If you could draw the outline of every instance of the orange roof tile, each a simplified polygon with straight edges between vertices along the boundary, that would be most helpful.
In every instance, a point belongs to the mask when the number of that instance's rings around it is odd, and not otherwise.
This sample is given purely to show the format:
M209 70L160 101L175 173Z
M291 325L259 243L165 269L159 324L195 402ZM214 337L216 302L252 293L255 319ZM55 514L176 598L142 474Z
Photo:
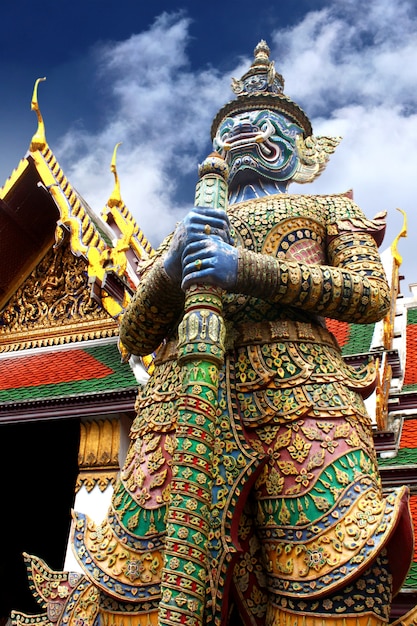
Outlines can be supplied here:
M112 340L86 345L82 347L40 351L26 356L10 354L0 360L0 410L15 402L32 402L65 398L133 390L137 389L137 381L129 364L123 362L116 342Z
M350 333L350 327L349 323L333 319L326 319L326 325L329 330L337 339L338 343L341 348L348 342Z
M400 448L408 448L417 449L417 419L405 419L403 425L401 435L400 444Z

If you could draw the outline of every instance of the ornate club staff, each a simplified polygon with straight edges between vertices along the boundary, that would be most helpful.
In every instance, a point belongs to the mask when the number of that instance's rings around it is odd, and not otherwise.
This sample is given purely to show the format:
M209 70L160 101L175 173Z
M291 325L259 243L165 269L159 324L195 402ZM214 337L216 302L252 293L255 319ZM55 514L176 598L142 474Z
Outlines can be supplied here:
M225 330L222 314L221 289L205 284L191 286L186 292L184 317L179 328L178 358L183 373L182 392L179 402L177 435L178 446L173 458L173 471L171 503L168 510L165 564L162 576L162 596L159 612L160 625L185 624L189 626L203 625L208 561L209 520L212 492L212 478L211 473L217 400L219 369L223 363ZM212 153L199 168L200 179L196 188L195 205L203 207L226 208L228 167L218 154Z

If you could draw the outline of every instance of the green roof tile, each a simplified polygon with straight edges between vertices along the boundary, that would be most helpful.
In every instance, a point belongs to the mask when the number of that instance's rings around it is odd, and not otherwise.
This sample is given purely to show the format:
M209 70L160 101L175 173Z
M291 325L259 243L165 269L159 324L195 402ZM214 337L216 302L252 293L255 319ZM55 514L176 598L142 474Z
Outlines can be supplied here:
M403 587L408 588L413 588L417 589L417 563L413 562L411 566L406 579L404 583Z
M371 345L375 324L351 324L349 328L349 338L345 345L342 348L342 355L346 356L347 355L359 354L369 352Z
M398 450L397 455L393 458L378 459L378 463L380 467L385 467L417 464L417 449L407 448L402 448Z
M417 324L417 308L409 308L407 312L407 323L410 324Z

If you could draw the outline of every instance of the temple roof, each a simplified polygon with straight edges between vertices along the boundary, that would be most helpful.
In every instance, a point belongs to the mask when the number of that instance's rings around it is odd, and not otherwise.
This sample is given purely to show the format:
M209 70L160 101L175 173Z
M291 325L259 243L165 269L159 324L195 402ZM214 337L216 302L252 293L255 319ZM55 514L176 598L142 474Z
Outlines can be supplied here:
M122 200L119 193L113 192L101 218L88 204L67 179L46 140L44 123L38 106L37 93L38 80L35 85L31 108L37 113L38 127L31 141L29 151L0 190L0 229L2 233L2 245L0 252L0 309L5 305L12 294L25 279L52 245L58 246L68 239L73 254L86 260L92 296L97 299L111 316L117 319L127 304L137 283L137 265L140 259L147 258L152 252L152 248ZM111 168L116 177L116 188L119 192L114 153Z
M10 353L0 360L0 406L18 402L58 399L85 394L96 394L104 391L109 392L115 390L137 388L137 382L130 368L122 363L116 341L106 342L81 342L76 345L51 351L46 349L20 354Z
M417 390L417 308L408 309L407 318L407 332L406 345L407 357L403 390L406 391L412 391ZM416 440L416 448L417 446L417 438Z
M344 356L370 352L372 345L372 340L375 328L375 324L350 324L346 322L331 319L327 319L326 322L328 328L335 336L342 350Z
M115 338L104 340L80 342L74 345L63 346L53 349L44 348L0 355L0 422L26 421L56 417L67 418L74 415L89 415L122 411L132 412L137 391L138 383L130 367L121 361L121 355Z

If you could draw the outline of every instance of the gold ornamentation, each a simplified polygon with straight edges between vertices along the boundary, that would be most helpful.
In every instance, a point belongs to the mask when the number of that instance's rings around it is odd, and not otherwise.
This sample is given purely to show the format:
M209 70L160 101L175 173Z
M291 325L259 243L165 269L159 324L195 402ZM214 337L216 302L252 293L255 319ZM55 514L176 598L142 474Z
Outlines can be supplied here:
M111 171L114 175L115 181L114 187L106 206L101 213L102 218L119 234L117 241L108 251L109 257L108 261L112 263L116 272L120 277L124 274L127 268L127 261L126 252L131 249L140 261L144 262L148 261L155 252L144 234L138 226L121 198L119 177L117 172L116 161L117 148L122 144L119 142L114 149L110 167ZM129 276L132 280L137 281L137 277Z
M303 613L300 617L300 613L284 610L273 605L268 605L267 615L269 620L266 622L272 626L285 626L296 623L302 626L326 626L331 619L332 626L386 626L386 620L375 616L368 612L364 612L361 616L348 616L344 615L340 616L336 614L332 613L329 620L329 614L313 614ZM398 626L402 626L402 622L398 620Z
M260 40L254 51L254 59L248 71L239 79L232 78L232 89L237 96L234 100L230 101L220 109L213 121L211 129L211 137L214 138L222 120L231 115L258 109L267 109L283 114L303 129L304 137L312 134L311 124L306 114L299 106L283 93L284 79L275 69L274 64L269 58L270 49L264 40Z
M124 221L125 225L121 230L123 234L113 246L108 243L92 220L87 206L66 178L46 141L44 125L37 100L37 88L40 81L46 79L38 79L35 84L32 100L32 107L38 118L38 127L30 146L30 153L43 184L54 200L59 210L60 218L57 222L55 237L57 244L62 244L67 234L69 233L71 249L76 256L83 256L87 263L88 274L92 284L96 284L104 307L112 317L118 317L130 300L128 289L124 289L120 301L105 291L106 278L111 271L118 276L125 276L127 268L127 260L126 253L131 243L138 244L139 258L148 257L152 250L150 246L131 217ZM117 201L116 196L110 201ZM116 175L116 187L118 182Z
M24 553L24 558L33 595L41 606L46 610L45 614L28 616L17 611L11 611L11 621L14 626L47 626L61 621L64 611L68 611L64 622L71 626L81 623L92 626L95 622L99 606L99 592L95 585L90 582L81 574L72 572L60 572L50 569L43 560L37 557Z
M391 305L389 310L383 321L383 337L384 347L387 351L392 348L392 342L394 335L394 328L398 295L400 290L399 279L399 269L402 262L402 258L398 250L398 243L400 238L407 237L407 216L405 212L400 209L397 209L403 214L403 223L402 228L398 235L395 238L390 247L393 260L390 279L391 289Z
M78 460L79 468L79 473L76 486L77 493L83 485L89 493L97 484L101 492L105 490L109 484L115 485L117 475L119 471L120 425L118 420L115 419L111 420L97 420L85 422L81 422L81 431Z
M45 81L46 77L38 78L35 83L33 93L31 105L31 109L36 113L38 121L38 127L36 132L32 138L30 146L30 151L42 150L45 148L46 144L45 128L42 116L40 110L38 102L38 87L39 83Z
M159 596L159 585L163 562L163 558L160 551L152 548L144 552L136 550L128 544L120 541L115 536L107 520L102 525L97 525L90 519L83 520L74 513L74 523L73 532L77 533L84 532L84 542L85 548L99 563L103 580L95 580L96 585L106 591L105 578L109 576L116 578L120 584L119 588L115 587L111 596L121 599L126 599L122 586L125 585L129 588L142 586L148 587L153 586L152 597ZM76 555L80 558L84 555Z
M377 376L376 395L376 419L377 429L381 431L387 430L388 426L388 402L392 377L392 368L387 359L387 352L384 351L381 363L378 358L376 365Z
M289 543L283 542L273 543L265 540L265 548L267 557L271 564L271 575L278 576L284 581L289 579L296 590L296 581L303 581L304 586L312 581L310 594L317 593L314 582L318 574L322 577L350 561L362 567L365 561L370 559L369 555L365 557L360 551L379 528L385 514L386 505L375 490L371 489L357 498L344 518L327 529L323 529L319 535L308 541ZM280 522L287 525L290 521L289 512L282 506ZM322 498L324 504L314 503L325 512L330 506L326 499ZM334 584L329 582L329 591Z
M56 250L51 249L20 288L15 293L1 313L2 323L0 327L0 351L10 351L33 347L62 344L84 339L93 339L117 335L117 324L90 296L85 264L82 259L76 259L67 245Z
M292 179L294 182L303 183L307 183L311 182L321 174L327 165L329 159L341 141L342 137L314 136L312 135L305 138L300 134L296 140L296 145L299 158L299 163Z

